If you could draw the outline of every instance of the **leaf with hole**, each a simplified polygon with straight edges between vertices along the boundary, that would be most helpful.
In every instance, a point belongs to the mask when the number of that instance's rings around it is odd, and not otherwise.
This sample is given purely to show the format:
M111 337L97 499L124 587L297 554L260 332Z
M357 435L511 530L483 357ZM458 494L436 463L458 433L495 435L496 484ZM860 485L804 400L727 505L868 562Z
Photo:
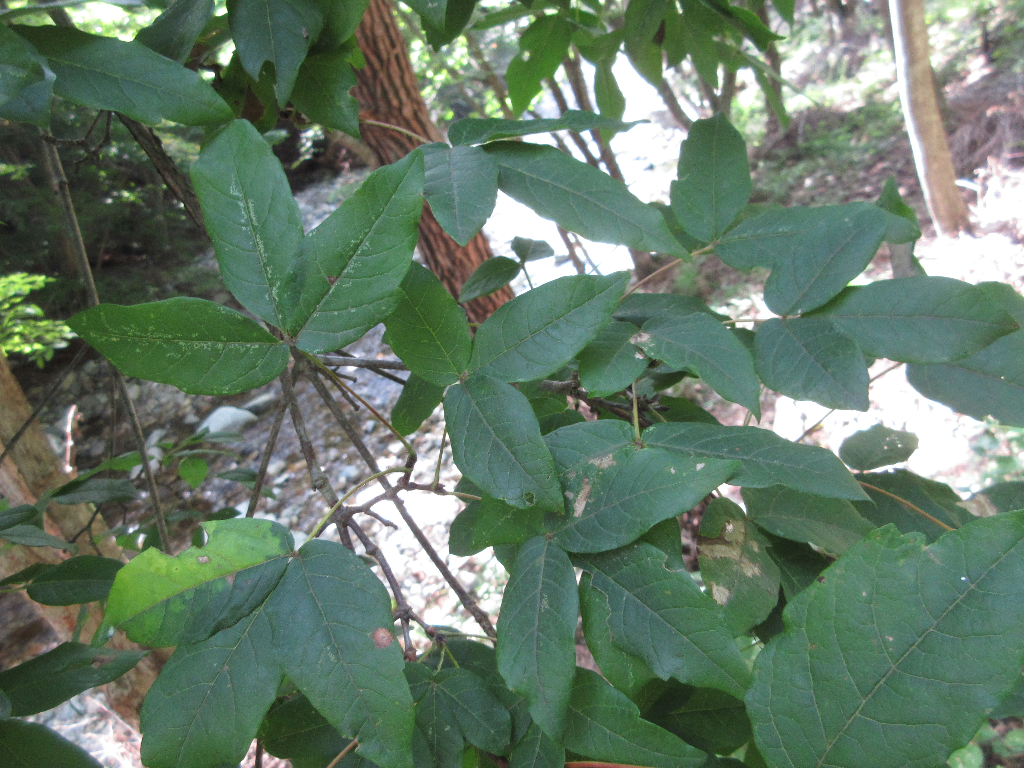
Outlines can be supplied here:
M191 547L173 558L154 548L144 551L118 572L108 600L106 620L110 625L122 627L131 639L151 646L165 647L204 640L219 629L233 624L256 608L274 588L284 571L293 548L292 536L282 525L268 520L237 519L205 522L202 526L209 539L204 547Z
M397 305L385 322L387 331L386 340L394 352L419 378L438 386L446 386L456 381L469 362L472 342L469 325L463 312L437 278L427 268L412 263L399 288Z
M559 547L542 537L536 537L525 543L518 551L505 590L497 627L497 658L499 671L509 688L527 700L532 718L550 738L559 739L565 728L576 660L574 640L578 609L576 579L570 559Z
M341 735L359 740L358 754L384 768L407 768L412 758L413 702L403 672L402 652L394 638L390 596L369 567L356 555L339 543L312 539L299 550L264 607L273 631L274 655L286 675Z
M235 764L244 758L263 718L275 698L283 673L274 660L270 624L262 607L235 624L198 643L181 645L169 659L145 698L141 712L141 727L144 734L141 749L143 763L152 768L178 768L185 765L218 765Z
M644 444L682 452L688 455L741 461L741 465L729 481L736 486L765 487L778 484L798 490L831 498L866 499L866 495L850 472L834 454L821 448L790 442L767 430L751 427L718 426L701 423L655 424L644 431Z
M785 609L785 632L769 643L756 659L754 682L746 698L758 747L771 766L872 765L881 768L942 764L952 751L966 744L990 710L1000 703L1019 677L1024 654L1024 618L1018 597L1024 570L1024 512L977 520L925 548L919 538L904 537L888 526L848 550L816 583L796 597ZM813 728L802 727L808 712L816 713ZM978 616L985 615L985 629L979 633Z
M877 424L867 429L856 432L844 440L839 451L840 458L853 469L859 471L866 471L893 464L904 462L915 452L918 446L918 439L915 434L889 428Z
M876 526L860 515L850 501L843 499L833 499L794 490L781 485L765 488L744 488L742 494L749 518L765 531L784 538L813 544L829 553L839 556Z
M229 106L200 75L151 50L141 43L94 35L70 28L55 26L16 26L15 31L30 42L46 60L56 76L52 92L73 103L96 109L119 112L148 125L158 125L163 119L189 125L204 126L227 122L232 116Z
M442 227L455 241L464 246L478 233L493 211L497 196L498 167L488 155L477 147L459 146L450 147L442 143L433 143L420 148L424 158L425 175L424 194L434 216Z
M593 339L608 320L620 299L628 278L627 273L616 273L605 277L582 275L559 278L529 291L502 305L480 326L475 337L469 369L511 382L531 381L551 374L571 359Z
M511 197L533 209L539 216L556 222L560 226L593 241L624 245L637 250L658 251L677 256L686 256L685 252L670 232L660 212L637 199L623 183L553 147L520 142L502 141L487 145L484 150L499 164L499 188Z
M798 318L785 320L772 318L758 325L755 341L754 360L760 379L769 387L796 400L809 400L829 408L866 411L870 405L868 395L869 374L864 357L855 341L826 318Z
M171 384L190 394L235 394L267 383L285 369L289 349L255 322L235 311L209 301L183 297L125 307L109 304L102 304L79 313L68 320L68 325L81 337L105 356L125 375Z
M749 681L749 671L732 639L733 633L727 624L721 607L700 590L688 574L667 567L665 553L646 543L638 543L615 551L574 557L574 564L591 574L590 586L606 595L610 611L608 624L613 642L624 651L645 661L661 679L673 678L684 683L717 689L741 697Z

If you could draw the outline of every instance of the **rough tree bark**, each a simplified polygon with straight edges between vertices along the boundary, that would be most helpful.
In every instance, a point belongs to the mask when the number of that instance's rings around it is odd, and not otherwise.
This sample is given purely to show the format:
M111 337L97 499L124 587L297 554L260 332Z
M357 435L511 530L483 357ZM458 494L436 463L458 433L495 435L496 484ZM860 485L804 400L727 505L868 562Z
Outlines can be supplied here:
M935 91L923 0L889 0L895 47L895 55L900 97L918 175L930 215L938 231L946 235L971 229L968 212L955 182L956 177Z
M443 137L432 121L411 64L406 45L396 21L390 0L370 0L368 8L356 32L356 38L366 60L366 67L357 71L358 85L353 91L360 104L362 117L383 123L398 126L431 141L443 141ZM478 265L492 255L486 236L479 232L463 249L445 233L425 204L419 228L421 252L429 267L453 295L457 296L461 287ZM395 130L365 123L361 127L362 138L382 164L394 163L421 144L416 138ZM498 306L513 297L511 291L507 288L471 302L466 307L471 322L483 322Z

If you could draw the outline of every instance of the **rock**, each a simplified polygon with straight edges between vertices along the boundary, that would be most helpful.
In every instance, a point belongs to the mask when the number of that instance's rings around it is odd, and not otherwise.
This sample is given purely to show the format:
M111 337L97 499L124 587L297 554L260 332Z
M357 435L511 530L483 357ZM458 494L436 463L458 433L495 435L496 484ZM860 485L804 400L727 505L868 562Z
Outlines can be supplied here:
M210 433L239 433L257 421L257 417L250 411L232 406L220 406L202 421L196 431L199 432L206 428Z
M278 401L279 397L278 393L272 391L260 394L250 400L241 406L241 408L257 415L261 415L272 409Z

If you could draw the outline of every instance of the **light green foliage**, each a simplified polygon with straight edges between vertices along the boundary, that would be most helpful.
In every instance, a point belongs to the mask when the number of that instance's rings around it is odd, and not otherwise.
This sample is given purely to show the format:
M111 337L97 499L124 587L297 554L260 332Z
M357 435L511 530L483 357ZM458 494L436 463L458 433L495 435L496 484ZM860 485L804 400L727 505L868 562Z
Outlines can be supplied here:
M424 657L404 644L418 607L344 544L314 537L297 550L287 529L260 518L207 521L191 547L175 555L147 548L127 564L89 554L4 577L0 585L52 605L105 600L105 624L92 645L66 644L0 676L0 764L84 766L95 763L45 728L15 720L121 674L140 654L100 648L112 626L147 646L177 646L142 707L143 760L156 768L218 768L239 762L254 737L299 768L325 768L346 748L345 768L477 768L507 759L510 768L559 768L567 759L659 768L938 766L964 747L990 712L1019 715L1023 633L1020 488L1011 482L988 489L989 518L973 519L951 487L904 471L877 471L914 451L913 436L878 427L849 439L840 454L789 441L761 427L724 425L696 405L663 391L686 376L758 415L763 388L834 407L863 409L868 400L867 356L906 362L918 388L971 413L1017 419L1022 301L1011 288L923 276L859 284L880 243L910 244L920 233L892 187L878 203L768 209L752 206L746 146L723 115L695 122L682 149L669 207L648 206L610 175L551 146L517 140L541 132L626 131L613 63L622 51L649 82L686 58L708 88L718 88L720 67L761 66L743 40L762 50L776 37L749 8L722 0L635 0L621 17L600 2L482 9L478 29L520 20L526 31L506 75L514 110L528 106L574 44L598 69L600 115L575 111L550 120L469 119L452 125L449 144L430 144L375 172L321 224L306 234L287 180L264 135L288 102L324 127L357 131L357 109L349 93L359 55L346 42L366 5L302 0L231 0L223 17L202 0L179 0L132 43L54 26L0 29L0 114L46 126L52 92L74 104L118 110L145 122L173 121L209 127L192 174L226 287L251 316L199 298L97 306L73 317L69 325L124 372L199 393L234 394L309 368L383 321L391 348L411 372L390 418L400 434L413 433L442 400L465 509L451 525L449 551L467 556L492 545L509 572L494 639L484 643L434 627ZM581 237L684 258L692 247L737 269L770 269L763 303L779 317L762 318L755 333L693 298L625 294L630 275L578 274L532 288L502 306L474 331L437 277L411 261L425 200L453 239L466 243L486 223L499 189ZM487 260L464 289L463 300L493 292L553 249L523 232L510 257ZM0 537L13 545L78 549L44 531L39 507L0 508ZM472 2L412 3L432 46L452 41L470 19ZM57 502L107 502L136 495L124 480L86 476L53 493ZM213 87L190 67L200 37L215 49L231 37L235 56ZM703 589L686 570L679 521L696 507L702 515L696 547ZM183 480L200 483L209 469L192 443L166 447ZM364 540L360 507L346 528L383 567L387 557ZM742 487L745 510L718 492L724 482ZM589 648L605 675L576 666ZM256 124L232 116L259 105ZM1008 737L997 745L1007 756L1021 745ZM139 461L131 456L101 468L123 469ZM252 482L253 470L240 467L230 476Z
M51 359L56 349L64 348L73 334L70 328L62 322L46 319L43 312L37 305L29 303L24 298L30 293L43 287L51 279L44 276L17 272L0 276L0 350L7 355L14 354L25 355L42 367L45 362Z

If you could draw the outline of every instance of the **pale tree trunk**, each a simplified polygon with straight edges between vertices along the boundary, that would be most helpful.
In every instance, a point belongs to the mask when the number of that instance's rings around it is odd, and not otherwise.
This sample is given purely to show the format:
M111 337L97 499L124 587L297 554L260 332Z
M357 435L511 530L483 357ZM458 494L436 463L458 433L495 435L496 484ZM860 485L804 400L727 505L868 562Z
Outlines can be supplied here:
M357 70L358 85L353 91L360 104L362 117L397 126L433 142L444 141L441 133L432 122L411 64L406 45L396 21L390 0L372 0L356 32L357 42L366 60L366 67ZM449 292L456 296L466 280L481 263L492 256L486 237L480 232L463 248L445 233L425 204L419 228L421 252L428 266L438 277ZM396 130L365 123L361 127L362 138L382 165L392 164L422 144L417 139ZM481 322L513 295L507 287L490 295L475 300L466 305L470 321Z
M53 453L42 427L36 422L28 428L0 466L0 493L12 507L23 504L34 504L42 494L72 479L74 475L66 474L58 457ZM46 510L44 525L49 533L68 540L90 527L77 541L83 554L97 554L123 560L123 555L110 535L92 543L89 536L105 533L106 527L100 516L91 522L92 514L87 504L61 505L51 503ZM149 654L132 671L106 687L109 702L116 711L131 722L137 723L140 704L159 671L163 658L162 654ZM31 415L31 409L18 382L11 373L6 357L0 354L0 454ZM0 557L0 578L13 574L36 562L59 563L67 556L54 548L19 546L7 548ZM78 618L78 606L44 606L33 604L34 609L50 624L59 640L66 641L72 637ZM81 638L87 643L102 618L97 604L92 602ZM116 649L138 648L118 631L108 644Z
M935 91L923 0L889 0L895 47L895 56L901 102L918 175L930 215L939 234L948 235L971 229L968 212L955 182L956 177Z

